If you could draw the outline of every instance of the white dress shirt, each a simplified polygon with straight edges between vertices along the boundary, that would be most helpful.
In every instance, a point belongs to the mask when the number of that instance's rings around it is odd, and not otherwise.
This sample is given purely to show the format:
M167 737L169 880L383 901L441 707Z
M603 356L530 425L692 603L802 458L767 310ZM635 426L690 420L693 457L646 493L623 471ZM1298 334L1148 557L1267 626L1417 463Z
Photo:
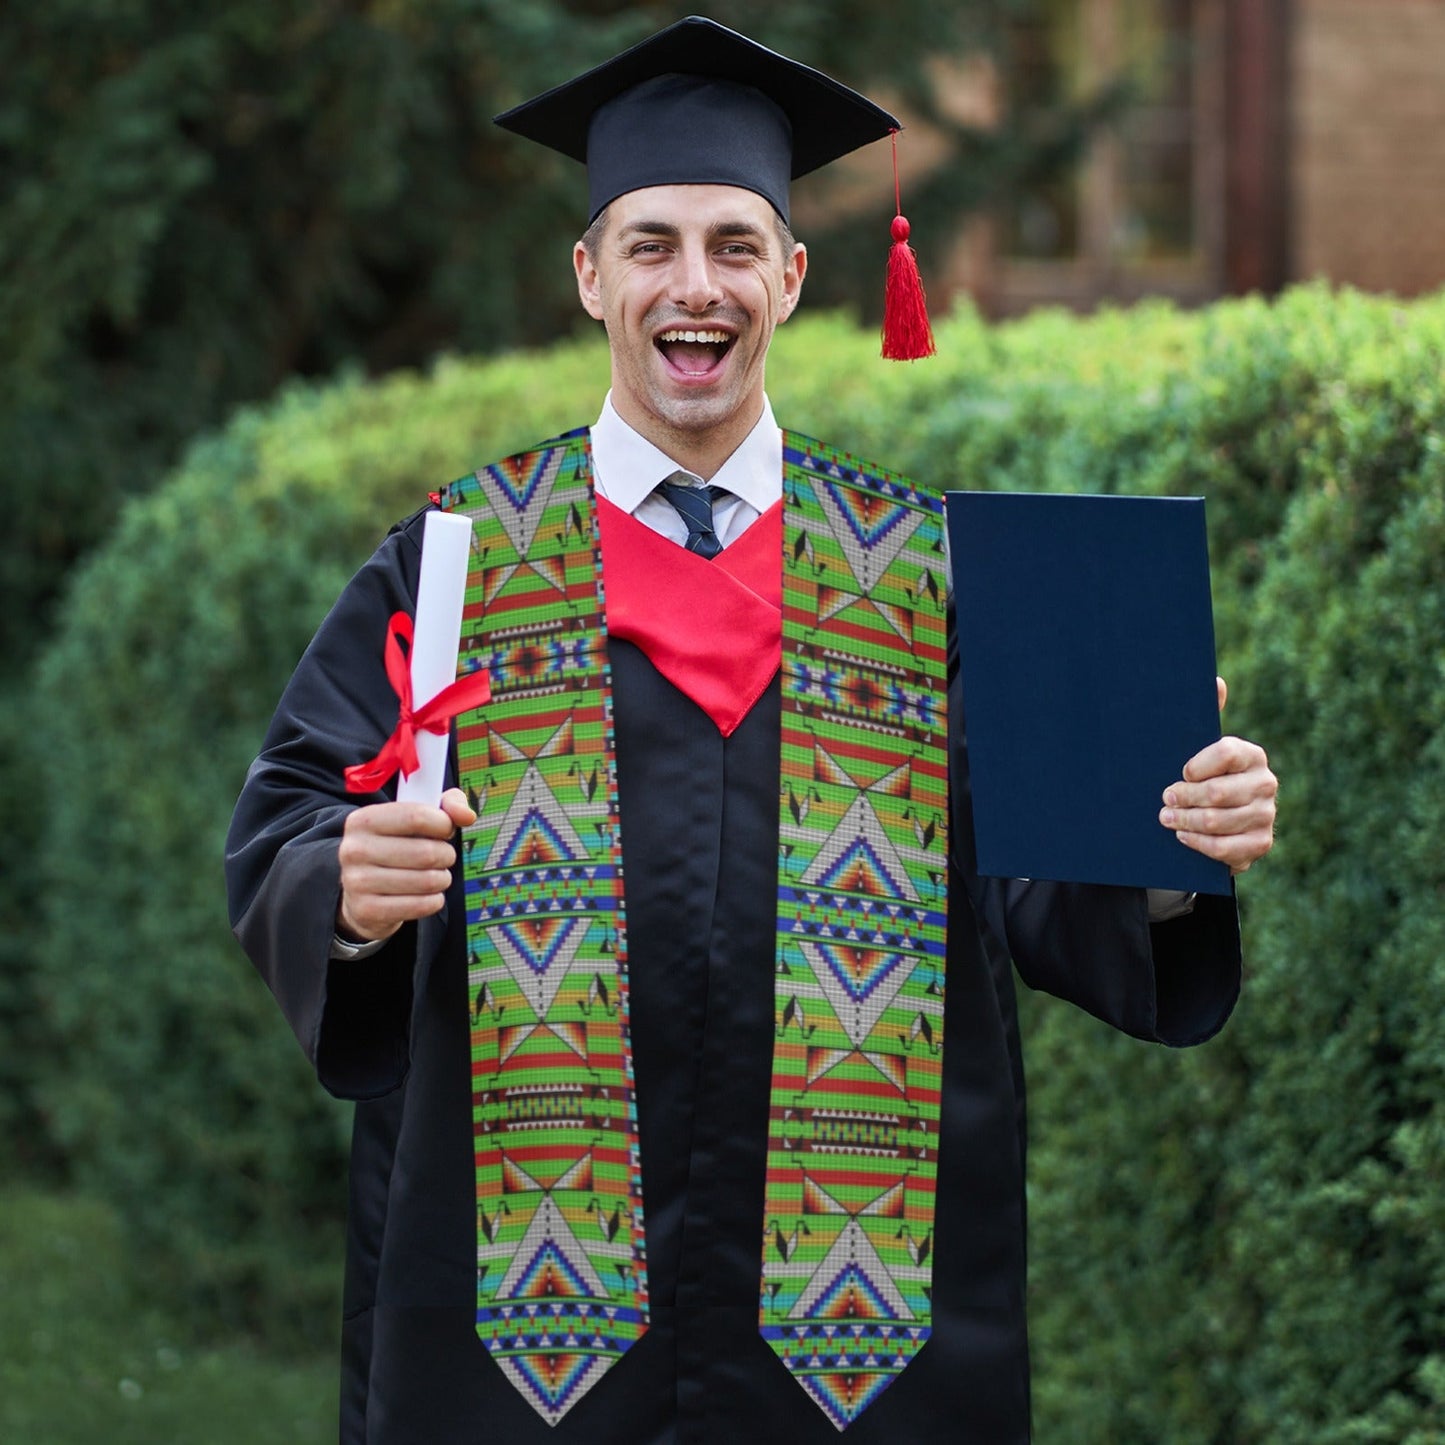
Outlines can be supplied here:
M702 481L629 426L614 409L609 391L596 425L590 430L596 492L655 531L683 545L688 528L678 512L655 487L680 472L693 479L691 484L702 485ZM723 488L728 495L718 498L713 507L714 528L722 546L737 538L782 495L782 435L765 396L762 414L754 427L708 483Z

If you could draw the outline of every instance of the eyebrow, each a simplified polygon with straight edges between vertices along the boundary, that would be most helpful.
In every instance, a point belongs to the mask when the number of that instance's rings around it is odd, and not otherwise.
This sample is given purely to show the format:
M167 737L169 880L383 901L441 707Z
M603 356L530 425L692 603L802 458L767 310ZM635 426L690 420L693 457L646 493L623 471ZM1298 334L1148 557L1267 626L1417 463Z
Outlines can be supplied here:
M674 223L658 220L643 219L627 223L618 233L618 241L639 236L651 236L674 241L681 239L681 228ZM767 234L763 228L751 222L742 220L719 221L708 228L707 240L713 242L724 239L739 239L766 240Z

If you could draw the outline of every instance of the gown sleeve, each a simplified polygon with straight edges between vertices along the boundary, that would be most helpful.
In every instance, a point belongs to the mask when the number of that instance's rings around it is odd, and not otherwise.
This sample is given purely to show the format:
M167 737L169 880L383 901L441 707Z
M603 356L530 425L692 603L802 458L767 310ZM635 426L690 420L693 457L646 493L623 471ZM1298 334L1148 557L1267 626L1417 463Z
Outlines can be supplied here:
M237 937L270 988L324 1087L341 1098L380 1098L403 1083L409 1062L410 1019L418 945L418 926L406 925L378 951L362 959L334 960L330 954L340 890L339 842L347 813L363 803L384 801L383 795L359 796L346 792L343 769L374 756L396 723L397 700L383 670L386 626L393 611L414 612L424 509L397 526L348 585L304 653L285 691L238 800L227 839L225 865L231 923Z
M953 630L949 628L949 690L952 853L987 942L1009 954L1022 980L1032 988L1058 996L1132 1036L1179 1047L1207 1040L1223 1026L1239 995L1242 963L1235 897L1199 894L1190 914L1151 925L1145 889L979 876L977 872L963 708Z

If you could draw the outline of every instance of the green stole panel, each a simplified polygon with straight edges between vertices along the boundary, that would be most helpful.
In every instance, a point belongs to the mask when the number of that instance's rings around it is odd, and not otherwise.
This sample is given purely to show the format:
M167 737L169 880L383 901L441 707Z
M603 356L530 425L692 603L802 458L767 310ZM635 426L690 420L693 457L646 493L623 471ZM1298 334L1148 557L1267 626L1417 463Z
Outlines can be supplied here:
M761 1275L760 1332L840 1430L873 1401L927 1340L942 1033L947 797L942 503L904 479L791 433L784 433L782 728L775 1045ZM628 1022L625 910L603 589L586 431L485 468L446 489L441 505L471 515L475 529L459 670L489 669L493 702L458 725L458 772L480 818L464 837L478 1220L478 1332L487 1350L539 1413L555 1424L648 1327L646 1253Z

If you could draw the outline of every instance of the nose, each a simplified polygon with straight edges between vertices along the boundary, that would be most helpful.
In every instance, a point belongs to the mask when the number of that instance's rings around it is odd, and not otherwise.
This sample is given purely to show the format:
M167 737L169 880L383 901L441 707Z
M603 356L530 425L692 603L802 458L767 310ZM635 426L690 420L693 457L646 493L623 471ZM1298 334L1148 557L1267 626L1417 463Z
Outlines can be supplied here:
M700 245L686 245L680 250L675 271L674 302L693 314L701 314L720 303L723 298L715 267L706 247Z

